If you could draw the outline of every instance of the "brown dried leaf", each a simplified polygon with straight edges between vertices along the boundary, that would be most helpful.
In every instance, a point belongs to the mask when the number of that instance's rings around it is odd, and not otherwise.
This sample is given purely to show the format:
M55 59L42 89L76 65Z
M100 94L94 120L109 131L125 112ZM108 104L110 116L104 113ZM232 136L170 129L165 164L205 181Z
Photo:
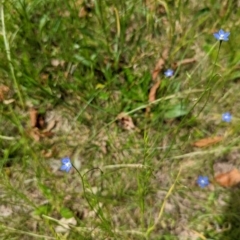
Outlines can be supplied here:
M164 61L165 59L165 62L168 58L169 54L169 49L167 48L163 50L162 57Z
M79 15L78 13L79 18L83 18L87 16L88 12L85 7L81 7L79 11Z
M42 138L48 137L52 137L53 135L53 133L49 131L43 130L45 131L41 131L36 127L33 128L29 130L29 134L34 140L38 142Z
M193 146L198 147L207 147L217 143L223 140L223 137L221 136L217 136L215 137L205 138L195 142L194 144L193 142Z
M215 177L216 182L222 186L225 187L231 187L237 185L239 182L240 184L240 171L236 168L228 172L220 174Z
M47 158L51 158L53 156L53 152L55 152L51 149L47 150L44 150L41 152L43 156L43 157Z
M41 73L40 78L45 81L49 79L49 74L47 73Z
M7 99L9 100L5 100L2 102L6 105L8 105L16 101L14 100L16 99Z
M118 123L120 126L121 127L125 130L132 130L136 127L135 126L131 117L127 115L125 115L127 114L123 112L121 113L117 116Z
M47 84L47 82L49 78L49 74L47 73L41 73L40 76L40 80L42 84Z
M183 65L193 63L197 60L194 58L186 58L188 59L184 59L177 62L177 66Z
M35 141L40 141L41 138L50 137L54 136L52 135L54 134L50 131L55 127L56 123L56 120L53 120L49 122L46 128L45 127L46 124L44 116L38 113L38 112L35 108L31 108L29 111L30 117L30 122L32 129L30 129L29 134Z
M47 125L46 129L43 131L50 131L54 128L56 124L56 119L55 121L54 119L50 121Z
M151 102L155 100L156 98L156 93L158 88L159 88L161 81L156 79L159 73L163 68L166 60L167 60L169 51L167 48L163 51L162 56L162 58L160 58L155 66L155 67L152 73L152 80L154 83L151 89L150 88L149 97L149 102ZM146 110L146 113L148 113L150 112L150 108L149 106Z
M54 134L52 132L44 130L44 131L40 133L40 136L43 137L52 137Z
M29 112L30 116L30 124L32 128L33 126L33 128L37 126L37 122L38 114L37 110L33 108L31 108Z
M8 86L4 85L0 85L0 101L6 100L5 99L6 95L9 91L10 90Z
M87 16L92 10L94 7L94 3L90 1L84 1L80 0L82 1L78 1L77 5L76 3L74 4L79 6L77 7L81 10L79 10L79 15L78 13L79 18L83 18Z
M156 93L158 88L159 88L161 81L159 80L157 81L156 81L150 90L149 95L149 102L154 102L152 101L156 100ZM150 111L150 107L149 105L146 109L146 110L147 115Z
M156 80L159 73L163 68L165 63L165 60L162 58L160 58L155 67L152 73L152 80L154 81Z
M29 134L34 140L38 142L39 140L40 142L40 136L38 128L34 128L30 130Z
M13 213L13 212L12 208L9 207L5 205L0 205L0 216L1 218L6 217L8 217L12 215Z
M156 93L158 88L159 88L161 81L159 80L155 82L155 83L150 90L149 95L149 102L151 102L155 100L156 100Z
M58 67L59 66L63 67L65 63L65 61L57 59L51 59L51 65L54 67Z
M166 60L167 60L169 51L168 49L165 49L162 54L162 57L160 58L155 66L155 67L152 73L152 80L155 81L159 73L163 68Z
M175 69L181 66L182 65L190 64L195 62L197 60L194 58L186 58L188 59L179 60L178 62L174 62L172 65L172 68Z
M59 224L55 229L56 232L59 233L64 233L70 231L71 228L70 225L75 226L77 225L77 222L75 218L73 217L69 218L62 218L59 220Z

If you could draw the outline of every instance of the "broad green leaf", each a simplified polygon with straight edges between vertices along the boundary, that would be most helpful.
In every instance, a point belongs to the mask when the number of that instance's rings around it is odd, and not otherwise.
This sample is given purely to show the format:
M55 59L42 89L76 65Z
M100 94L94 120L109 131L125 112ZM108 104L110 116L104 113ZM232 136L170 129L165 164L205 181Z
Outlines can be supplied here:
M189 112L184 104L179 104L172 106L172 108L171 108L165 112L164 117L166 119L168 119L180 117L185 115L189 113L187 112Z

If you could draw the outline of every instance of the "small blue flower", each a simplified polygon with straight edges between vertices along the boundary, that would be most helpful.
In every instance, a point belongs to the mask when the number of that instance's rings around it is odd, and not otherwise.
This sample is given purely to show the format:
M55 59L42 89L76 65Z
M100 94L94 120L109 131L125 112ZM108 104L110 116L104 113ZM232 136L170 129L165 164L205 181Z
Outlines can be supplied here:
M168 77L172 77L174 75L174 71L171 69L167 69L164 73L165 76Z
M228 122L231 122L232 118L232 115L228 112L224 113L222 115L222 121L226 122L230 123Z
M197 180L197 184L202 188L203 188L209 185L209 180L207 176L199 176Z
M62 165L60 169L62 171L64 171L69 172L72 167L72 164L69 157L66 157L61 160L62 161Z
M216 39L222 41L228 41L229 39L228 38L230 34L230 32L225 32L221 29L220 28L219 32L213 34Z

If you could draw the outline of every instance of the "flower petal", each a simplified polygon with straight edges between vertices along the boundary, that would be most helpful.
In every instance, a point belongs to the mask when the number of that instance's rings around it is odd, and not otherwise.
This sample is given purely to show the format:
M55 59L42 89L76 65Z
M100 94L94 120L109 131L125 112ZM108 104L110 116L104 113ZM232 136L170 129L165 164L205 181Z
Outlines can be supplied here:
M65 171L68 172L70 171L71 167L66 167Z
M228 37L230 34L230 32L226 32L225 35L225 37Z
M220 37L218 33L215 33L213 34L215 38L219 40L219 36Z
M224 30L220 29L219 31L219 35L224 34L225 34Z
M199 187L203 188L209 185L209 180L207 176L199 176L197 180L197 185L198 183Z
M71 160L67 157L65 158L64 158L61 160L63 164L69 163L70 161Z
M64 171L69 172L71 170L72 166L72 165L71 161L69 157L66 157L61 160L62 164L62 166L60 168L61 171Z
M224 32L224 30L220 29L218 32L213 34L216 39L220 41L228 41L229 40L228 37L230 34L230 32Z
M61 171L66 171L67 166L66 165L62 165L60 168Z

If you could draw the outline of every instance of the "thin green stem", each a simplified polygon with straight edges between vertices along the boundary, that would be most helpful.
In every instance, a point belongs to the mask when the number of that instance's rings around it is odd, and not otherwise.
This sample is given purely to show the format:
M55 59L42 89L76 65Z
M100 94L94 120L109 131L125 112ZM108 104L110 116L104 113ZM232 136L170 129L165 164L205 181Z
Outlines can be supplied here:
M213 68L210 76L207 82L205 90L203 91L198 99L190 109L189 112L191 112L200 101L200 99L201 101L206 94L207 94L207 99L204 104L203 106L198 113L198 115L202 112L206 105L208 101L212 90L210 85L213 78L214 73L216 65L217 60L219 55L221 44L221 40L220 42L216 59L215 60ZM173 145L175 141L174 139L173 139L170 144L170 146L169 148L164 155L164 158L166 158L172 149ZM184 124L184 120L189 116L187 115L185 115L182 120L182 121L177 128L176 133L177 134L180 130L181 129L183 124ZM210 52L214 49L215 45L214 45L210 51Z
M95 207L94 209L94 207L87 196L85 183L84 180L84 176L87 172L83 175L80 173L80 171L72 164L73 167L77 172L80 177L82 183L83 189L83 193L86 200L91 209L96 213L96 215L101 221L107 223L105 222L109 223L108 222L103 215L98 213L98 210L97 212ZM95 169L91 169L93 170L97 169L101 171L101 169L99 168L93 168ZM91 171L90 169L88 172ZM111 232L112 234L112 231Z
M212 71L208 81L207 80L206 92L204 92L203 95L206 93L207 93L207 98L205 102L205 103L202 108L199 112L199 114L201 113L207 104L210 97L211 91L212 90L211 85L210 87L213 77L214 79L214 74L216 66L216 62L217 62L221 46L222 42L223 41L220 41L219 48L218 47L217 57L216 57Z
M1 18L2 28L2 32L4 43L6 53L8 62L14 84L15 89L17 93L21 106L24 107L24 103L19 84L16 78L11 56L9 43L7 37L6 29L5 25L4 4L4 0L2 0L0 8Z
M152 231L156 228L156 226L159 222L163 214L164 209L167 201L169 197L172 193L175 187L181 173L181 166L180 169L176 178L174 182L171 186L166 195L164 199L161 207L159 211L158 216L155 221L153 225L147 229L146 235L149 236Z
M35 238L48 239L56 239L55 237L45 236L47 235L42 235L38 234L25 231L24 231L17 229L4 225L1 224L0 227L9 231L15 232L17 234L21 235L30 236Z

